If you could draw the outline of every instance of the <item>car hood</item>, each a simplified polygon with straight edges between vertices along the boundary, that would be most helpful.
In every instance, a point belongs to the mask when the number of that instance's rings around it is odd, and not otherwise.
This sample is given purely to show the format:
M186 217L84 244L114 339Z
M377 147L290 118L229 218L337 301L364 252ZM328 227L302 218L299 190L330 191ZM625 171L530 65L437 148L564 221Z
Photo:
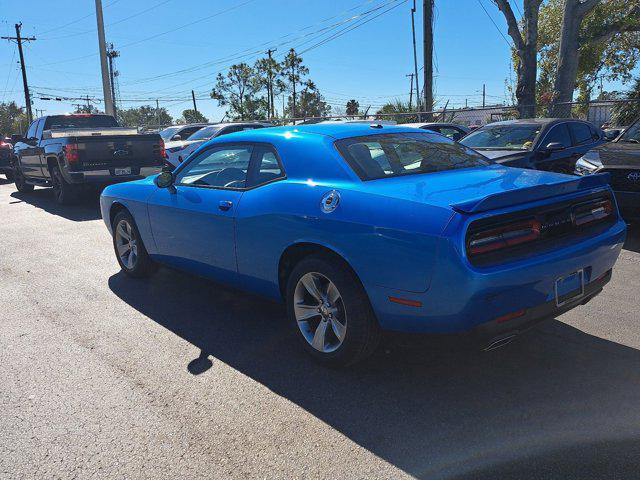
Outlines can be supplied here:
M640 144L617 141L603 144L593 149L599 153L600 160L604 167L612 166L619 167L629 166L630 167L640 168Z
M516 151L512 150L475 150L479 153L490 159L494 160L498 162L517 160L526 156L531 152L527 151L521 150Z
M410 201L429 204L469 213L482 211L530 202L583 189L606 184L608 175L595 175L583 177L576 177L552 172L515 168L498 165L461 169L434 173L402 176L362 182L357 188L370 194L399 198Z

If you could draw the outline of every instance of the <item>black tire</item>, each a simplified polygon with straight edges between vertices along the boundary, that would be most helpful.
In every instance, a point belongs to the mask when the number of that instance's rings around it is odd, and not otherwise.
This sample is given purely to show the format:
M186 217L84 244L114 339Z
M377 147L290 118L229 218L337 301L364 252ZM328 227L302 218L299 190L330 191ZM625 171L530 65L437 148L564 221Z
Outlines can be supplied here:
M360 281L350 268L341 259L328 255L319 254L307 257L300 261L293 269L287 281L286 293L287 315L303 346L314 358L325 366L334 367L344 367L361 361L371 355L379 344L381 331L367 295ZM341 308L344 312L346 320L346 332L341 344L334 351L322 352L312 346L306 338L298 324L294 306L296 288L301 278L310 273L318 273L323 277L333 283L339 292L341 300Z
M12 171L6 171L5 174L6 179L10 182L14 181L14 172Z
M71 204L77 200L78 194L76 186L69 183L65 180L60 169L57 165L53 165L50 169L54 198L57 203L63 205L67 205Z
M34 186L27 183L18 161L15 161L14 172L14 176L13 180L15 184L17 190L21 193L26 193L34 191Z
M152 260L148 254L133 218L128 211L122 209L115 217L112 224L113 236L113 245L117 260L123 272L128 275L135 278L140 278L147 277L154 273L156 269L156 264ZM123 238L116 231L122 226L125 230L135 242L135 259L130 262L126 263L119 252L119 247L122 251ZM125 227L124 224L128 224L129 228Z

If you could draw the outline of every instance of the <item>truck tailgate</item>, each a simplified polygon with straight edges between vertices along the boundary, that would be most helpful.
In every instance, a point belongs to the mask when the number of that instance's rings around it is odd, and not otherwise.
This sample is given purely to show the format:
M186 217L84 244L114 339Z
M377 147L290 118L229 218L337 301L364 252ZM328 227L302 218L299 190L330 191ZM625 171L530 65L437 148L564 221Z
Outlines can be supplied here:
M124 167L161 166L164 161L162 139L156 134L149 134L145 135L118 135L83 137L73 137L69 139L69 143L77 145L78 159L73 168L76 171L110 169Z

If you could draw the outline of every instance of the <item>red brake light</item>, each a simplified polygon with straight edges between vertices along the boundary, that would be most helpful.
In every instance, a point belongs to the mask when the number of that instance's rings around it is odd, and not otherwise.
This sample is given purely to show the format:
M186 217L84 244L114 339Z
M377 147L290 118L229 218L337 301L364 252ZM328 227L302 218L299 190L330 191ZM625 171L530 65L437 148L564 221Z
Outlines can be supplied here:
M500 227L480 232L472 235L468 243L468 251L470 255L477 255L491 252L505 248L527 243L536 240L540 237L541 229L541 225L538 220L532 219L532 220L517 222Z
M159 143L157 146L158 149L157 152L161 158L166 159L167 157L167 155L164 142L163 139L161 139L160 138Z
M78 146L77 144L68 144L63 147L64 154L66 159L68 163L77 163L79 159Z

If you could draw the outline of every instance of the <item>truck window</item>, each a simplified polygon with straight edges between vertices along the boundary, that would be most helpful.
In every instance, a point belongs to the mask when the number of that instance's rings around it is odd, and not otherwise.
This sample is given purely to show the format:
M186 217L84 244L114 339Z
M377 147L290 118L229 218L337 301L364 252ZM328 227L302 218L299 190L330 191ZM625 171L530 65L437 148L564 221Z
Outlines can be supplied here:
M44 123L45 123L43 119L39 119L41 120L38 120L36 130L35 137L39 140L43 139L42 138L42 135Z
M40 120L35 120L37 121L32 122L25 136L26 140L27 139L35 138L36 134L36 129L37 125Z
M87 115L79 114L77 115L56 115L47 117L44 130L54 129L77 128L102 128L119 127L114 117L107 115Z

